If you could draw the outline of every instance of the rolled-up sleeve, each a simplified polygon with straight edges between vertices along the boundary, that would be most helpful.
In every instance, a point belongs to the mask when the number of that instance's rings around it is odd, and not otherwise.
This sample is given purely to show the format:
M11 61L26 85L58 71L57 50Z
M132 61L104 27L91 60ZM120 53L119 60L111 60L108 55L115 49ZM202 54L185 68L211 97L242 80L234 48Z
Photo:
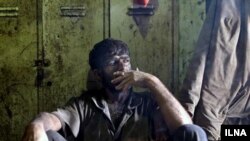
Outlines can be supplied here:
M61 108L59 108L55 111L51 113L53 114L59 118L64 129L65 129L66 125L68 126L75 137L78 135L80 127L80 114L81 114L79 110L79 106L77 100L70 100L70 102L63 107Z

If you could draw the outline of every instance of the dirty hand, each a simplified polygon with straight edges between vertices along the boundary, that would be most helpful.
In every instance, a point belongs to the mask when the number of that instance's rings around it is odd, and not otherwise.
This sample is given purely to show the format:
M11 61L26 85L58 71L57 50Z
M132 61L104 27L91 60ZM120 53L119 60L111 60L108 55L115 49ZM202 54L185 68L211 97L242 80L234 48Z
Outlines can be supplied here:
M46 133L44 129L39 125L30 124L26 129L24 134L22 138L22 141L48 141L48 138Z
M153 77L152 75L138 70L131 70L126 72L124 71L118 71L113 74L115 77L111 82L117 86L115 88L118 90L125 90L132 86L136 86L145 88L147 84L146 82L152 77Z

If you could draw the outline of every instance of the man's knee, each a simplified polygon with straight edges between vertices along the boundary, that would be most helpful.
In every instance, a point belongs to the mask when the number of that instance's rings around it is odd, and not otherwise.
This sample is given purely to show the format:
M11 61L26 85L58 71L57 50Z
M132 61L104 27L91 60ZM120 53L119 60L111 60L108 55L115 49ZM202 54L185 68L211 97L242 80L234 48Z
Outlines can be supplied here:
M173 141L207 141L207 136L204 130L200 127L196 125L192 124L187 124L182 126L177 129L173 136Z
M50 130L46 132L46 133L48 137L49 141L66 141L66 140L62 135L55 131Z

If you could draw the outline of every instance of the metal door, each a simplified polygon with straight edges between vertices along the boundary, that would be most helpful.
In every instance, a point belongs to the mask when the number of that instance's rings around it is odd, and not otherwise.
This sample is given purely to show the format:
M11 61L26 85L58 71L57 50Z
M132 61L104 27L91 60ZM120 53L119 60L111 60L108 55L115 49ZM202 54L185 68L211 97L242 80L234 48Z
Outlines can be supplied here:
M111 0L110 7L110 21L111 37L122 39L128 43L131 51L132 64L133 68L137 67L141 70L154 74L160 78L169 88L174 89L174 82L176 74L175 67L176 63L175 56L177 54L176 39L177 35L176 34L175 18L177 18L174 12L176 10L174 1L149 0L148 6L137 5L136 1L123 1Z
M20 137L23 132L24 125L31 119L26 117L33 117L37 112L37 97L36 88L34 85L36 73L36 69L34 66L34 60L36 59L37 41L37 24L36 15L37 17L36 1L31 1L27 2L19 0L1 0L0 3L0 122L0 141L15 141L20 140Z
M186 75L187 67L193 54L196 43L197 42L200 31L206 16L206 9L208 6L211 0L205 0L207 1L201 0L180 0L178 3L179 10L178 15L178 25L179 29L178 36L178 78L177 78L179 83L178 84L179 87L182 86L182 83L185 76Z
M44 63L40 71L42 75L39 85L39 111L49 111L54 109L59 106L63 105L72 96L80 95L82 90L86 88L88 69L89 71L88 58L89 50L93 47L94 43L103 39L105 35L104 28L104 1L98 0L55 0L51 1L44 1L43 6L43 25L42 29L43 33L43 40L42 59Z

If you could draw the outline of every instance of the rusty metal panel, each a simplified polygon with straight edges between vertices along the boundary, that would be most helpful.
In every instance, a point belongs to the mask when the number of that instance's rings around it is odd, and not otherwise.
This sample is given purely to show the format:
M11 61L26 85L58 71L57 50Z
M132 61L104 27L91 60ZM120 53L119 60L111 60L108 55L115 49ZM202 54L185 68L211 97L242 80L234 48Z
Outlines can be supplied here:
M86 89L87 85L89 65L87 64L89 51L96 42L106 37L112 37L124 40L128 43L131 50L132 63L132 67L140 69L157 75L166 85L172 89L178 85L176 78L182 82L189 59L191 56L202 24L205 17L205 7L204 0L181 0L177 1L173 0L168 1L150 0L150 4L154 6L153 11L149 8L142 11L134 9L132 1L102 0L65 0L41 1L43 0L31 1L9 0L7 1L0 1L0 108L0 129L5 129L0 131L0 141L13 141L20 140L24 127L34 116L39 111L49 111L63 104L72 96L79 95L81 90ZM137 11L136 15L127 14L132 7L132 13Z
M48 60L49 64L43 68L43 81L39 88L39 111L50 110L54 109L59 106L64 104L69 98L76 95L80 95L81 91L86 88L87 78L89 68L88 63L88 55L89 51L96 42L102 40L104 35L103 28L103 10L103 1L97 0L55 0L51 1L45 1L43 4L43 48L44 60Z
M19 12L19 7L17 5L17 1L13 0L11 1L0 2L0 30L1 34L12 34L16 32L17 31L18 17L17 19Z
M206 1L204 0L180 0L179 5L179 80L180 84L179 85L181 86L186 73L187 67L192 56L194 49L195 45L197 41L200 30L205 19L206 13Z
M0 141L14 141L21 140L21 136L23 132L24 127L31 118L36 114L37 110L37 100L36 89L34 86L34 78L36 71L33 67L33 61L36 57L37 36L36 23L36 3L33 1L26 1L26 2L14 0L10 0L8 1L0 1L0 116Z
M174 33L172 29L173 25L172 16L173 7L172 6L172 1L151 0L148 4L154 7L153 13L147 13L140 15L140 12L134 15L128 14L129 7L136 7L136 5L130 1L123 1L111 0L111 37L121 39L128 43L131 51L132 65L133 69L137 67L141 70L154 74L157 76L169 87L173 85L173 66L172 66L174 58L173 57L174 50L173 43ZM145 10L141 12L148 12Z

